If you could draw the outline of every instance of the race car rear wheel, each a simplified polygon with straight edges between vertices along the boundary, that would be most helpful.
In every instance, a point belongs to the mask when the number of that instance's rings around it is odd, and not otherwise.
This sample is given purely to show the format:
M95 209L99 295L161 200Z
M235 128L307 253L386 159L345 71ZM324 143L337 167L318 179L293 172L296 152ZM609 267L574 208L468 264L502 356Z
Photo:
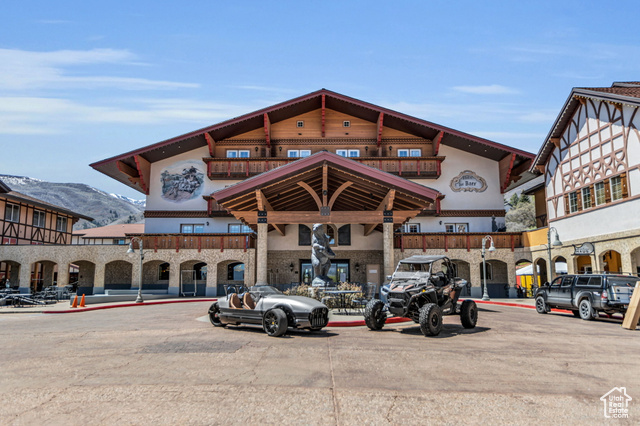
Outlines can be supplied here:
M220 311L217 301L210 306L210 307L208 312L210 321L214 327L225 327L226 325L221 322L220 317Z
M478 316L478 312L476 303L472 300L466 300L462 302L460 310L460 315L461 323L464 328L471 329L475 327L477 323Z
M442 319L442 312L439 306L433 303L428 303L419 309L419 317L420 329L425 336L437 336L441 331L443 326Z
M364 316L365 322L369 329L374 330L378 330L382 329L385 323L386 319L386 314L384 311L384 304L381 300L375 299L371 299L367 304L365 308Z
M285 313L282 309L276 308L268 311L264 314L263 321L263 328L268 335L274 337L278 337L283 335L286 333L288 325L287 321L287 317Z

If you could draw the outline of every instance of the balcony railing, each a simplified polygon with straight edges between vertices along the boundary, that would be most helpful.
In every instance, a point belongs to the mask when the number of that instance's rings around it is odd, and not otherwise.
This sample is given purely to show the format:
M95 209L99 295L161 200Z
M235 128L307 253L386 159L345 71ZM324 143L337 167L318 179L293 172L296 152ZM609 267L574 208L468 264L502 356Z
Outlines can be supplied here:
M210 179L244 179L273 169L297 160L299 158L283 158L279 157L267 158L212 158L203 159L207 164L207 172ZM351 159L386 172L409 178L436 178L440 176L443 157L351 157Z
M142 239L144 249L157 251L160 250L174 250L177 252L184 249L194 249L199 252L203 250L219 250L222 252L226 249L240 249L245 250L255 248L255 235L251 233L228 233L224 234L220 233L215 234L209 233L198 233L196 234L127 234L127 237L138 237ZM139 247L137 241L133 241L133 246L135 250Z
M496 249L508 249L512 250L523 247L523 240L522 233L498 232L500 233L414 233L396 234L394 238L394 248L398 248L402 251L409 249L420 249L425 252L428 249L440 249L446 251L453 249L465 249L469 251L472 249L481 249L481 244L483 237L489 235L493 240ZM488 242L486 248L488 249L489 246Z

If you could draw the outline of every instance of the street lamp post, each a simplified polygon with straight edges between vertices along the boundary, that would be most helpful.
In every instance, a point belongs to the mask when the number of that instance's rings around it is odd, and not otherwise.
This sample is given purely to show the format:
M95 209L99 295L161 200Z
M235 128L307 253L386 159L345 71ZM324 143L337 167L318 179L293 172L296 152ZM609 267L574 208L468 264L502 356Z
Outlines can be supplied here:
M483 264L483 284L484 288L483 293L482 300L490 300L486 280L486 266L485 255L486 241L489 240L490 244L488 251L491 252L495 251L494 243L491 236L488 235L483 238L481 243L482 247L482 251L481 252Z
M562 246L562 242L559 239L559 235L557 229L553 227L548 227L547 239L548 241L547 246L549 262L549 274L548 281L551 282L553 278L553 274L554 266L552 262L551 246L558 247ZM551 235L552 231L555 232L555 239L552 245L551 241Z
M143 249L143 240L139 237L133 237L130 242L129 247L127 254L131 257L135 255L135 250L133 249L133 245L134 241L137 241L139 245L139 255L140 259L139 272L139 283L138 294L135 303L143 303L144 301L142 297L142 291L143 269L144 252Z

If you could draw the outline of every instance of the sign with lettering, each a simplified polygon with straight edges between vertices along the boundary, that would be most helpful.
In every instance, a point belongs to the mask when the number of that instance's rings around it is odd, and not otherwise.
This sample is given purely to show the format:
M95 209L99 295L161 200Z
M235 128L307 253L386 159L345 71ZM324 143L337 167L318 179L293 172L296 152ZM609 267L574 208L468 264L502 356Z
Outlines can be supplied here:
M594 243L586 242L580 245L574 245L574 256L585 255L590 255L594 253L595 249L593 244Z
M453 178L450 184L450 188L455 192L484 192L487 188L487 184L485 180L474 172L469 170L465 170L457 176Z

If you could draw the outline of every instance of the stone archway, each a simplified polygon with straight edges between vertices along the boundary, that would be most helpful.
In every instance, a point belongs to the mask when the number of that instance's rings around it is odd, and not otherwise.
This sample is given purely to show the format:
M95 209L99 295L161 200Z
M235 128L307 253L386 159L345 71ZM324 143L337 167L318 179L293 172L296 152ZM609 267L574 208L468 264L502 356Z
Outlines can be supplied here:
M603 252L600 256L603 272L618 273L622 273L622 261L620 253L614 250L610 250ZM623 271L625 272L630 272L632 271Z
M179 294L182 296L206 296L207 264L208 263L198 260L189 260L180 264L180 289Z
M538 278L538 274L534 272L534 265L530 259L521 259L515 262L516 272L516 285L515 289L517 298L533 297L533 289L539 286Z
M577 274L585 274L592 273L594 269L592 263L592 257L589 255L580 255L575 257L574 262L574 267Z
M19 281L21 264L17 262L8 260L0 261L0 289L10 288L13 289L19 289Z
M534 285L537 283L538 286L549 282L548 272L547 265L547 260L543 258L539 258L534 261L534 269L533 267L534 275ZM535 289L532 290L535 292Z
M470 267L470 263L466 261L458 259L453 259L452 262L456 268L456 276L460 278L465 279L468 283L472 283L471 276ZM471 296L470 291L470 285L462 289L461 296Z
M632 271L629 271L638 276L640 276L640 247L633 249L630 254Z
M57 285L58 267L57 263L51 261L44 260L35 262L31 265L30 290L33 294L40 291L47 287Z
M244 270L245 264L238 260L228 260L217 263L217 294L221 295L225 294L224 286L231 284L244 284Z
M94 293L95 272L96 266L93 262L80 260L78 261L74 261L69 264L69 283L78 295L86 294L87 295L93 295Z
M143 290L164 290L168 291L169 287L170 271L171 266L170 263L160 260L154 260L143 263L143 274L142 280Z
M489 298L509 298L509 284L508 267L506 263L502 261L494 259L486 260L486 282ZM482 290L482 294L484 294L484 283L485 275L483 269L483 263L480 263L479 268L480 275L479 280Z
M562 256L558 256L553 259L553 266L554 264L553 270L554 276L558 276L560 275L567 274L568 272L568 264L566 258Z

